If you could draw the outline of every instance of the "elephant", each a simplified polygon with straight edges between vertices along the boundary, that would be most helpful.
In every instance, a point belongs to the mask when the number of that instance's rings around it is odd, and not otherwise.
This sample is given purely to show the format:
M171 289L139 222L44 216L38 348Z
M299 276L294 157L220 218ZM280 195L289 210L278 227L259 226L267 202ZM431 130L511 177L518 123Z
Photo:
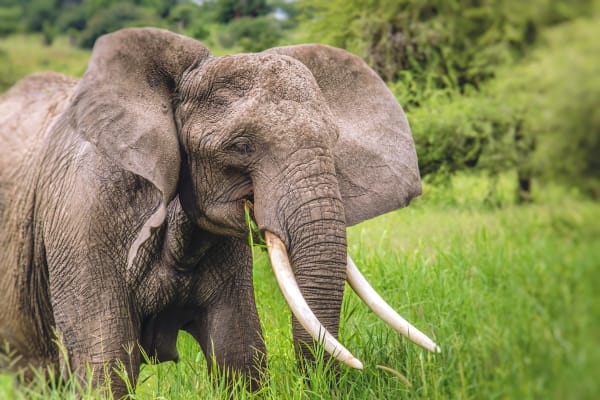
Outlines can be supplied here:
M266 367L264 343L253 290L251 250L245 216L247 208L266 241L276 277L293 312L292 329L297 356L311 359L311 347L320 340L331 355L350 366L362 369L362 363L337 341L342 300L346 280L385 321L423 346L437 351L432 341L396 314L372 289L347 256L346 227L405 206L422 192L415 147L404 111L381 79L358 57L335 47L312 44L273 48L263 52L215 57L199 41L158 28L128 28L102 36L96 42L87 68L81 80L50 72L26 76L0 98L0 242L4 253L0 265L0 338L18 357L15 368L72 368L78 375L122 361L134 382L143 361L140 351L127 351L135 345L159 361L177 360L176 340L179 330L188 331L219 368L240 373L259 386L259 375ZM111 389L117 396L126 393L124 385L114 378ZM56 334L67 351L57 350Z

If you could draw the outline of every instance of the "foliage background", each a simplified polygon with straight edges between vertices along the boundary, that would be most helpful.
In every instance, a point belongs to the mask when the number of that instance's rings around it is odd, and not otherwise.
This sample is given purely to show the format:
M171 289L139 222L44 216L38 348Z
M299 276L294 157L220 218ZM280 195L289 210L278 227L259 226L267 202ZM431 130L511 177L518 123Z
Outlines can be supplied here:
M262 258L257 262L255 276L273 377L264 396L275 398L541 398L593 398L600 390L594 376L600 375L600 302L598 298L600 259L600 111L600 5L598 0L429 0L330 0L202 0L0 0L0 93L29 72L51 70L82 76L93 44L99 36L123 27L151 25L168 29L202 40L216 55L246 51L253 52L284 44L315 42L342 47L362 57L382 77L407 112L417 147L420 169L425 182L424 195L408 209L349 229L350 251L392 304L406 304L401 311L427 332L435 332L445 352L435 359L394 337L351 296L345 301L343 319L351 328L342 329L343 340L371 365L379 362L396 368L412 382L412 388L372 367L363 374L344 371L338 386L319 376L307 382L289 363L292 353L288 315ZM212 398L228 397L222 387L211 384L197 346L187 337L180 338L181 365L147 366L134 398L189 398L200 393ZM0 398L95 397L72 381L58 388L42 380L25 389L14 386L12 376L0 375ZM240 390L239 397L252 396Z

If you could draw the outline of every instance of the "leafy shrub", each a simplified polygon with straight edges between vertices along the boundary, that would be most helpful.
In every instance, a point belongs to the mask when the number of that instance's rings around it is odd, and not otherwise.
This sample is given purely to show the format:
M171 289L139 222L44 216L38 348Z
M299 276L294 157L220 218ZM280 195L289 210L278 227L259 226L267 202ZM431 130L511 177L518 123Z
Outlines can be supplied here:
M196 39L200 40L204 40L210 36L210 32L203 23L199 22L200 23L193 23L190 30L190 35Z
M1 93L8 89L16 80L16 75L11 63L9 62L9 58L5 52L0 49L0 93Z
M437 174L444 178L457 171L476 167L481 170L487 170L495 174L514 166L518 158L515 148L515 144L519 137L522 115L514 105L497 98L476 93L469 96L448 96L442 95L430 98L423 106L408 113L419 159L419 165L422 176Z
M273 10L266 0L247 0L243 1L235 0L217 0L215 3L215 8L217 21L223 23L228 23L235 20L246 17L254 18L267 15Z
M243 51L252 52L258 52L277 45L282 36L282 31L279 22L273 17L267 16L263 17L252 18L246 17L237 19L228 24L226 30L220 34L218 38L220 43L223 47L230 48L234 46L239 46Z
M53 42L57 32L53 25L50 21L47 20L43 22L42 29L42 41L43 45L48 46L52 45Z
M51 22L55 20L58 13L58 6L56 0L34 0L36 1L23 2L22 6L26 29L30 31L38 32L42 32L44 24L44 22Z
M85 48L92 48L97 38L104 34L126 27L150 25L156 26L161 24L151 12L129 3L115 3L108 8L100 11L89 20L85 30L81 33L80 40L80 45Z
M418 106L427 98L426 94L436 90L447 89L464 93L472 88L478 88L486 81L494 77L499 66L509 64L524 54L524 50L534 43L541 28L545 26L590 13L594 6L595 0L582 0L575 2L568 0L534 0L527 2L516 0L494 1L466 0L435 0L431 1L409 0L367 2L356 0L333 0L329 2L321 2L317 0L302 0L301 4L308 9L309 17L305 27L311 32L310 39L335 45L349 50L361 56L388 82L406 79L409 73L411 89L405 96L403 104L407 107Z
M21 8L16 4L8 6L0 7L0 37L13 33L17 31L19 27L19 21L21 18Z
M71 30L75 30L80 31L84 30L86 26L88 17L84 6L72 6L70 7L65 7L61 12L57 19L56 25L58 29L62 32L67 32Z
M534 161L537 175L546 179L555 179L577 187L594 198L600 198L600 114L598 110L600 106L600 45L598 39L600 32L600 17L587 20L579 20L558 27L548 32L544 51L537 52L534 60L517 74L513 86L528 79L528 85L533 87L535 94L529 101L529 110L526 126L536 138L538 144Z
M210 31L206 28L210 22L212 15L206 12L204 8L196 4L187 2L182 2L177 4L170 10L168 18L171 27L178 31L200 40L206 39L210 35Z
M600 198L600 115L597 111L600 100L600 44L596 39L600 33L600 18L576 20L553 28L543 35L539 46L522 63L499 70L496 77L477 91L470 91L462 95L453 92L433 91L419 108L408 109L408 114L417 148L421 174L437 180L446 178L456 171L475 168L497 174L508 169L516 169L520 184L529 185L526 181L536 177L546 181L559 181L576 187L593 197ZM391 85L401 100L406 83Z
M191 3L182 2L174 6L170 11L168 18L169 22L176 24L179 29L182 30L189 28L193 24L195 20L201 18L201 9L198 5Z

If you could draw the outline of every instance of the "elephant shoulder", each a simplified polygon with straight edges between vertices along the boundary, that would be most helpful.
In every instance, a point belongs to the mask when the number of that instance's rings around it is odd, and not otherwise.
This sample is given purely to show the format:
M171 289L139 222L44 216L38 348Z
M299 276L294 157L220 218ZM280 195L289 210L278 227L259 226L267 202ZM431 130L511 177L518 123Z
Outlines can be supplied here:
M65 109L69 97L76 87L78 80L61 74L49 72L31 74L17 82L12 88L0 97L0 140L5 144L16 143L24 139L30 140L31 136L39 133L50 122ZM4 149L9 146L0 146Z
M25 95L31 98L47 98L59 92L63 94L70 92L78 84L79 79L55 72L37 72L24 77L12 86L0 99L3 101L6 97Z
M28 181L32 178L28 171L37 164L33 158L42 147L42 139L49 126L67 107L69 97L77 85L78 80L61 74L47 72L32 74L22 79L0 97L0 210L2 210L21 182Z
M53 72L38 72L27 76L21 79L0 97L0 106L5 107L8 105L20 104L26 106L30 104L34 107L39 107L47 103L51 104L53 100L67 97L75 88L79 80L69 76ZM3 114L1 118L6 119L7 115Z

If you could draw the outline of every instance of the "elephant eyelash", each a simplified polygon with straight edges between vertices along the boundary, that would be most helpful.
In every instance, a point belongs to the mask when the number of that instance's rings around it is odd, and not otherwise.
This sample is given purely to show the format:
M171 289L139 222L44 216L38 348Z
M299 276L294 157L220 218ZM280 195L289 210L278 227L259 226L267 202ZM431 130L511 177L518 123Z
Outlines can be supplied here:
M254 153L255 150L253 146L249 143L245 141L239 141L241 142L236 142L228 146L227 149L230 151L235 152L244 156L250 155L250 154Z

